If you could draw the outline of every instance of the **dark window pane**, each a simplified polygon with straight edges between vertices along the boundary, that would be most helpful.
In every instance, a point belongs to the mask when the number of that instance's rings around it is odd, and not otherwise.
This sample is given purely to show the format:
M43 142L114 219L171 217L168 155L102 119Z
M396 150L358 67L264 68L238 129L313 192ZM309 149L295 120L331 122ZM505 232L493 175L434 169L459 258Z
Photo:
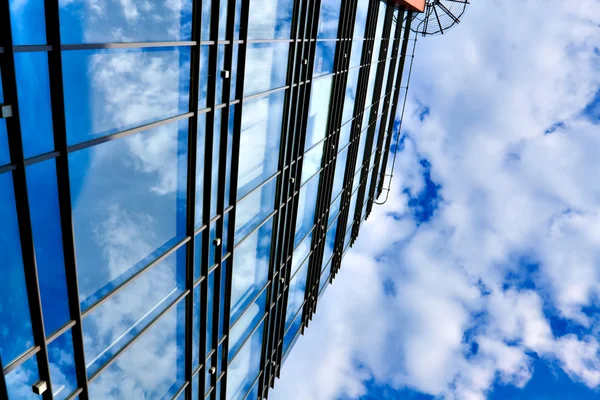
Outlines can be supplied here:
M275 197L275 193L277 182L277 178L272 178L269 182L264 185L250 194L237 204L236 218L235 241L236 245L260 224L265 220L274 209Z
M289 39L291 26L293 0L252 0L250 3L248 29L248 40L259 39Z
M6 119L0 119L0 166L2 166L10 163L10 156L9 152L7 131L6 124ZM0 75L0 104L4 103L1 74ZM0 71L1 72L1 66Z
M327 131L327 121L329 113L330 98L332 82L332 76L328 76L314 81L311 90L311 98L309 115L307 125L306 133L305 150L308 149L321 140L324 139Z
M31 219L43 313L46 335L50 335L70 320L67 292L61 232L56 169L56 164L54 159L31 165L26 168L29 205Z
M276 88L284 86L286 83L289 43L285 42L277 42L273 43L252 43L248 44L246 56L246 78L244 82L244 97Z
M2 354L2 362L7 365L33 345L32 329L29 313L28 302L21 250L12 178L12 173L0 174L0 250L0 264L2 268L2 279L0 279L0 321L2 321L2 329L0 329L0 350Z
M202 273L201 269L202 259L202 251L203 235L207 233L204 231L194 237L194 265L195 263L194 272L194 281L196 281L200 278Z
M277 171L279 158L279 150L281 135L282 111L285 91L280 91L265 97L244 102L244 106L242 114L240 148L237 199L242 197L270 177Z
M224 334L224 322L225 300L226 296L227 298L226 289L226 282L228 271L227 267L229 259L222 262L221 267L220 293L219 310L219 325L218 329L219 335L219 342L223 338ZM219 360L221 360L220 354L219 355ZM221 352L221 348L219 348L219 352Z
M122 42L173 41L191 41L191 22L192 0L184 0L160 1L154 0L142 2L131 1L123 2L102 2L60 1L61 39L63 43L89 43Z
M267 290L264 290L258 299L248 307L237 321L232 321L233 325L230 331L230 335L229 360L231 360L236 354L261 320L265 313L265 309L267 302Z
M182 385L184 378L185 310L185 301L181 301L178 305L171 310L146 332L123 354L101 374L97 380L90 384L90 398L105 399L122 399L143 398L150 399L171 398Z
M48 68L48 60L46 52L36 52L34 53L18 53L14 55L20 118L24 157L28 158L54 150L52 120Z
M271 219L235 248L233 268L231 299L231 320L235 321L267 283L272 237L272 219Z
M314 68L313 73L313 77L317 77L328 74L333 72L334 64L335 49L337 42L335 41L317 41L315 60Z
M185 237L185 211L187 151L187 120L182 120L69 154L73 220L79 276L79 291L84 309L104 294L110 292L116 285L144 267Z
M298 212L296 220L296 229L294 241L295 247L302 240L314 225L315 211L319 180L319 174L310 180L307 184L300 189L298 204Z
M67 133L70 145L107 135L185 113L189 111L189 74L190 52L189 48L181 47L175 48L162 48L92 50L86 51L63 51L63 74L69 78L64 80L64 89Z
M39 380L37 356L34 355L6 376L6 382L8 391L9 399L28 400L39 400L41 397L33 393L31 386ZM3 349L2 356L4 365L9 363L3 358L7 354Z
M212 383L211 382L211 376L212 376L209 372L209 371L212 366L212 357L210 357L206 360L205 377L205 394L208 393L211 388Z
M31 0L27 1L9 0L10 10L10 15L13 45L33 45L46 44L45 13L43 0Z
M77 387L77 383L72 336L71 329L63 334L48 345L48 354L51 374L53 395L55 400L60 400L64 399L72 393Z
M170 305L185 289L185 274L186 246L184 246L166 258L112 297L84 318L82 326L84 334L85 354L88 374L93 373L132 338L136 336L148 323Z
M260 364L262 345L264 326L264 322L252 335L239 352L228 367L227 376L227 395L226 400L239 400L243 399L250 389L260 371Z
M338 27L340 16L340 0L321 0L321 7L319 19L318 36L319 39L328 38L337 38Z

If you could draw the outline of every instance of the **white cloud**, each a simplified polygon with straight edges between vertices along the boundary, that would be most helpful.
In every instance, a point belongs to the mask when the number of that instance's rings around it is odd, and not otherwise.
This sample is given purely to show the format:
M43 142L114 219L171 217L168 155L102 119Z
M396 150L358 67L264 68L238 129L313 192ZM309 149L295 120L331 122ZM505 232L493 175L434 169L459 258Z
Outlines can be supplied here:
M279 399L333 399L346 396L354 399L364 393L367 379L397 388L410 388L446 399L485 399L496 382L523 387L533 375L533 353L591 388L600 387L600 362L597 321L584 310L597 304L600 286L598 259L600 185L590 172L598 170L598 126L580 114L600 87L599 55L600 2L590 0L574 4L555 1L506 2L500 0L473 3L459 26L445 36L419 39L404 127L408 135L398 157L390 200L383 207L375 207L334 283L320 303L316 317L288 359L272 397ZM424 188L422 158L431 163L431 179L440 186L442 200L430 221L417 227L408 210L406 188L414 195ZM574 332L553 331L552 318L563 318ZM425 103L430 111L422 122L418 116ZM543 132L560 121L563 125L546 136ZM533 265L527 273L524 262Z

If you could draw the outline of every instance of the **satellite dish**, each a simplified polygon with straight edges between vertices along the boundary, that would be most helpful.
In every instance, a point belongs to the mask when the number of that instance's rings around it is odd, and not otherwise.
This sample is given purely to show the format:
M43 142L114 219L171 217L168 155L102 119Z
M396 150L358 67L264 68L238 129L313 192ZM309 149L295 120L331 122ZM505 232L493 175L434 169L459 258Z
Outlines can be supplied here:
M469 0L427 0L424 12L413 14L412 31L425 36L443 34L459 23L469 4Z

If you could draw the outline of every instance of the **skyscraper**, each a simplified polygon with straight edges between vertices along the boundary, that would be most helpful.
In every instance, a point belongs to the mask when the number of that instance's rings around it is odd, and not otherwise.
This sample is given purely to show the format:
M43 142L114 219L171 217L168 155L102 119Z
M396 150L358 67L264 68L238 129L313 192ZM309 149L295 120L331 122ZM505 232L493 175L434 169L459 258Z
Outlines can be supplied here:
M291 349L318 308L319 298L339 272L345 252L356 238L377 197L384 192L392 137L398 133L394 118L404 97L414 34L410 26L423 1L335 0L275 0L51 1L4 1L0 15L0 357L0 398L90 399L254 399L266 397Z

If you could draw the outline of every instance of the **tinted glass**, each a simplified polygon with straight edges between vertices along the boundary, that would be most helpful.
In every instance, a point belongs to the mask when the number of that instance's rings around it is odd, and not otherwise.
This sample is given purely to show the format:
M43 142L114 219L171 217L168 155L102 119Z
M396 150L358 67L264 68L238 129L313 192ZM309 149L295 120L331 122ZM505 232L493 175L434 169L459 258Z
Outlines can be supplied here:
M31 221L35 248L35 252L42 306L46 335L50 335L62 326L70 319L67 293L61 232L55 159L51 159L40 163L33 164L26 169L27 186Z
M213 331L214 300L215 278L215 272L211 272L209 275L207 284L208 290L207 314L206 335L206 356L208 356L209 352L214 348L212 343Z
M321 167L322 163L323 148L323 144L318 144L310 150L304 154L303 158L302 167L302 177L301 184L302 184L311 178L314 174L318 172Z
M90 398L107 399L128 399L139 398L154 399L166 397L171 398L177 391L183 382L184 377L185 311L185 301L181 301L146 332L95 380L89 386Z
M47 54L43 51L33 53L15 53L14 57L18 97L19 112L24 156L28 158L54 150L52 119Z
M166 2L154 0L149 0L145 2L128 1L120 2L85 2L62 0L60 4L61 39L63 43L89 43L122 42L175 41L191 41L191 22L192 0L174 0Z
M286 320L285 327L288 328L296 314L300 311L304 301L307 277L309 263L308 259L292 278L289 286L288 301L286 311Z
M52 390L54 399L59 400L65 399L68 396L77 388L77 382L74 358L73 344L71 330L68 330L63 334L48 345L48 353L52 383Z
M314 225L315 211L319 180L319 174L310 180L307 184L300 189L298 204L298 211L296 221L296 229L294 241L295 247L302 240Z
M0 279L0 318L2 329L0 329L0 348L4 365L8 364L33 345L32 332L26 288L16 211L16 207L13 189L12 173L0 174L0 250L0 264L2 268L2 279Z
M69 154L73 219L80 294L83 308L155 259L184 237L187 152L187 120L162 126Z
M363 38L365 35L365 30L368 11L369 2L365 1L359 1L357 4L357 8L355 20L354 30L353 37L356 38Z
M193 297L193 322L192 345L192 369L195 369L199 365L200 355L200 340L201 334L200 330L201 322L201 285L199 285L194 288Z
M213 74L210 73L209 66L209 60L211 48L216 48L213 46L204 45L200 47L200 59L198 89L199 96L198 99L198 109L202 109L207 107L207 95L208 83Z
M247 79L244 80L244 97L257 93L280 87L285 86L286 82L289 43L285 42L276 42L272 43L252 43L248 44L246 56L246 75Z
M244 345L233 360L228 367L227 376L227 400L234 400L243 399L250 389L260 371L260 364L264 326L264 322L252 335L248 341Z
M341 191L343 187L343 184L346 167L348 153L350 146L348 146L338 154L336 159L336 163L334 177L332 192L332 198L335 198Z
M335 41L321 41L317 42L313 73L313 77L316 77L332 73L333 72L334 64L335 50L337 42Z
M340 10L341 4L340 0L321 0L321 7L319 19L318 34L318 39L327 38L337 38L338 27L340 16Z
M8 143L8 139L6 127L6 123L5 119L0 119L0 166L10 163L10 157ZM2 79L0 75L0 104L5 102L4 101L2 85ZM0 69L1 72L1 66Z
M235 248L233 268L231 299L231 321L236 320L246 307L263 288L267 284L272 235L272 219L271 219L239 245Z
M41 397L33 393L31 386L39 380L37 357L35 355L6 375L6 383L8 391L9 399L28 400L39 400ZM4 366L8 363L4 358L6 354L2 348L2 352Z
M265 313L265 309L267 302L267 290L264 290L263 292L254 303L249 306L237 321L232 321L233 325L230 331L229 354L229 360L231 360L243 345L245 341L251 334L262 318Z
M296 335L299 331L302 323L302 314L299 314L294 320L290 327L288 329L284 336L283 347L283 352L286 353L290 347L291 343L295 341Z
M311 101L306 133L305 149L308 149L325 137L327 128L327 122L329 111L330 98L332 81L332 76L328 76L314 81L311 90Z
M167 47L163 48L91 50L81 51L63 51L63 74L70 78L64 80L65 111L68 142L74 144L189 112L189 47Z
M275 193L277 182L277 178L273 178L260 188L251 193L237 204L236 218L235 241L236 245L250 233L269 216L274 209L275 197Z
M265 97L244 102L242 117L240 145L238 187L237 198L240 198L262 183L276 172L278 167L283 105L285 91L280 91Z
M314 229L296 248L293 253L291 275L294 275L299 266L303 264L307 257L310 252L312 243L312 238L314 231Z
M352 117L353 114L357 88L360 68L356 68L349 71L348 74L346 90L343 109L342 123L349 121Z
M286 39L290 38L293 0L251 0L249 9L248 36L248 40L259 39Z
M337 224L334 224L328 231L326 236L323 257L323 264L327 264L330 260L333 254L335 242L337 228Z
M202 0L202 7L201 11L202 11L201 34L201 40L206 41L210 40L210 24L211 10L212 0Z
M351 52L351 56L349 66L349 68L357 67L361 64L362 50L362 49L364 42L362 39L355 39L352 43Z
M85 317L82 324L84 336L86 363L88 367L88 374L92 373L102 365L130 339L139 333L154 318L170 305L185 289L185 245L176 252L172 254L146 272Z
M206 134L205 136L206 121L207 113L198 115L197 121L197 135L196 158L196 180L195 203L195 229L199 229L203 223L202 216L203 218L203 204L204 182L204 162L206 154L205 153L205 146Z
M331 204L328 219L328 225L330 225L340 212L341 200L342 200L342 196L341 194L337 196L337 197Z
M27 1L9 0L13 45L25 45L46 44L45 15L44 0L31 0Z

